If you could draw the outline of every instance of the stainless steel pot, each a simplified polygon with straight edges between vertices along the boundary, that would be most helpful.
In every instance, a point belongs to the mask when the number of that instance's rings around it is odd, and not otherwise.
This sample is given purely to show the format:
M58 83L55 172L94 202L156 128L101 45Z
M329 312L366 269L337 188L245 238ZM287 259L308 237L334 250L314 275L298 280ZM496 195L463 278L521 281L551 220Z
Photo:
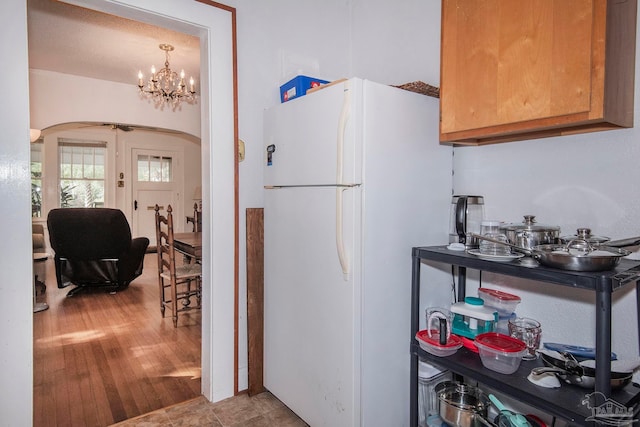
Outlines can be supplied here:
M501 231L506 235L510 243L526 249L531 249L535 246L545 244L552 244L557 243L560 233L560 226L540 225L536 223L534 215L524 215L524 219L522 223L518 224L507 224L500 227Z
M439 408L439 416L449 425L461 427L476 427L484 425L493 426L486 418L489 405L489 400L485 393L473 386L465 384L458 383L452 384L438 391Z

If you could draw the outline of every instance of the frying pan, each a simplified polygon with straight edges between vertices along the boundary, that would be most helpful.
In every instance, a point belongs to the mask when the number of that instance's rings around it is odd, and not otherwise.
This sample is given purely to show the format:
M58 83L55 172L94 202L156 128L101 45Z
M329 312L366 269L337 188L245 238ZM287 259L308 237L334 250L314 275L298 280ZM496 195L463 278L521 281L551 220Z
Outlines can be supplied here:
M545 373L555 373L559 378L567 383L590 389L595 388L595 369L591 367L581 364L569 353L563 352L559 352L560 357L554 357L553 355L540 351L539 353L542 360L546 366L535 368L531 371L533 375L537 375ZM611 371L611 388L615 389L623 387L631 381L633 374L632 372L617 372Z
M599 245L596 247L590 245L586 240L576 239L566 244L550 244L535 246L532 251L532 256L542 264L546 266L566 270L585 272L590 272L610 270L614 268L619 263L620 259L632 253L622 248L617 248L609 246Z
M545 266L566 270L585 272L604 271L613 269L619 263L621 258L632 253L622 248L601 245L595 246L590 245L586 240L580 239L573 240L566 244L548 244L535 246L531 249L527 249L508 243L497 240L481 235L473 234L473 237L508 246L515 250L526 254L537 260L541 264Z

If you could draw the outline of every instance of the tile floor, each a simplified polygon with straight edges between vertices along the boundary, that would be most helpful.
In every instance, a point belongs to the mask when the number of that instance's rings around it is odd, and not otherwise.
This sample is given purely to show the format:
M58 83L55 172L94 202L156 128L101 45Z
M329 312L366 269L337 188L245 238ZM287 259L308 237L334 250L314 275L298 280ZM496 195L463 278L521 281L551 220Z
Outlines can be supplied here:
M112 425L119 427L194 427L198 426L219 427L309 427L306 423L299 418L288 408L270 393L266 392L254 396L240 395L215 403L211 403L201 396L195 399Z

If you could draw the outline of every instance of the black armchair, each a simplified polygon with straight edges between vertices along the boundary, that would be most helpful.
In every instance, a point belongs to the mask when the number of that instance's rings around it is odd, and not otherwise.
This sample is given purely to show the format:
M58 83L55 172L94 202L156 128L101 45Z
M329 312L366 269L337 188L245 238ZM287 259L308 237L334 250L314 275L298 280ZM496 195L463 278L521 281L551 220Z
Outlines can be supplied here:
M142 273L144 256L150 240L144 237L132 239L130 226L123 212L117 209L101 208L64 208L51 210L47 219L51 247L55 254L54 261L58 288L63 288L72 284L77 286L66 295L70 296L81 289L102 287L111 291L124 289L137 277Z

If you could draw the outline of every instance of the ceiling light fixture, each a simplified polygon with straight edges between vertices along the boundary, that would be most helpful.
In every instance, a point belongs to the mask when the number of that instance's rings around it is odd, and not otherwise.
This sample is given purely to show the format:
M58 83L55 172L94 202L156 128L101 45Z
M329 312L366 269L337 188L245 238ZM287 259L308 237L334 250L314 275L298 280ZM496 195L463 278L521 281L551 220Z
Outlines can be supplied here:
M170 104L174 110L183 101L193 105L196 100L195 82L191 76L188 89L185 80L185 74L183 69L179 75L169 68L169 53L175 49L171 44L159 44L159 48L165 52L166 60L163 68L156 72L155 66L151 66L151 75L146 85L143 80L144 76L140 70L138 74L138 85L141 96L153 99L156 107L164 107L164 104Z

